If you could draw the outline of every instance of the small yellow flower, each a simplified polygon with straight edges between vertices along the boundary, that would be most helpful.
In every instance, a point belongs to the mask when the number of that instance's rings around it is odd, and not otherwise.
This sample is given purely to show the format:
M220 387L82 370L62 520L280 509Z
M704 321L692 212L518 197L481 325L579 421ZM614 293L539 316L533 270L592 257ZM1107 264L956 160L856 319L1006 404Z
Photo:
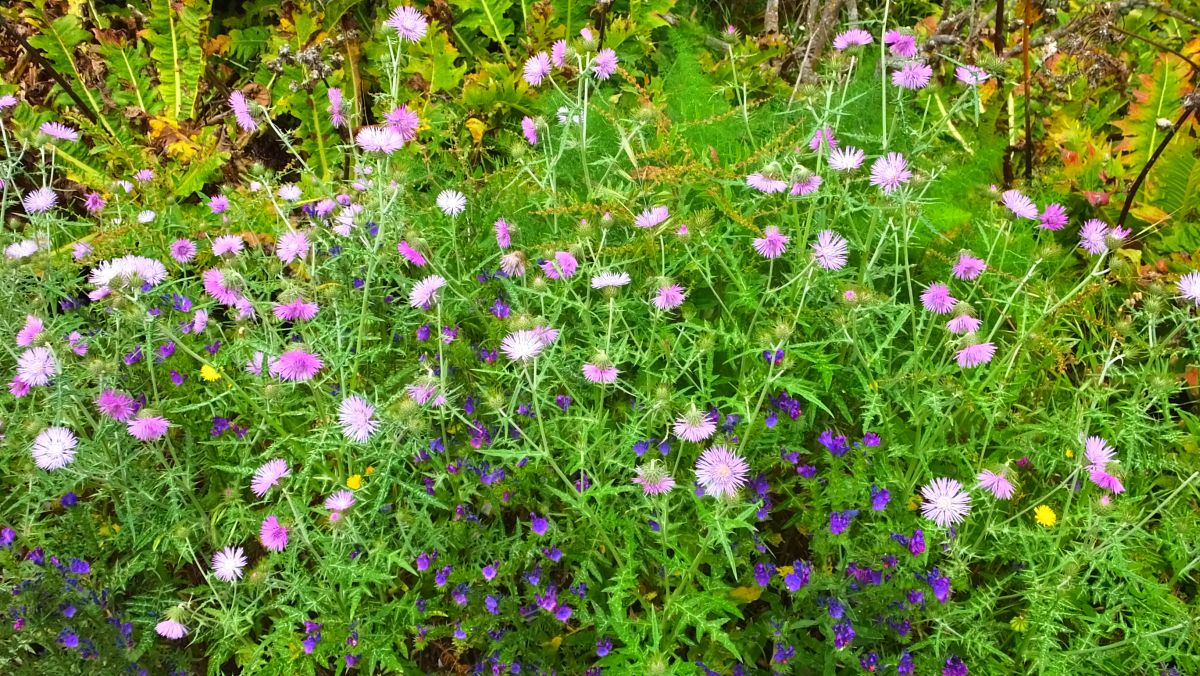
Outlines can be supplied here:
M372 466L368 466L365 470L365 474L369 476L375 472L375 468Z
M1045 527L1053 527L1057 522L1057 516L1053 509L1046 505L1041 505L1034 509L1036 522Z
M1074 457L1074 451L1071 449L1066 449L1065 454L1066 458L1070 459Z
M221 378L221 374L209 364L204 364L200 370L200 375L203 380L209 382L215 382Z
M362 482L362 475L356 474L349 477L346 484L351 490L357 490L361 488Z

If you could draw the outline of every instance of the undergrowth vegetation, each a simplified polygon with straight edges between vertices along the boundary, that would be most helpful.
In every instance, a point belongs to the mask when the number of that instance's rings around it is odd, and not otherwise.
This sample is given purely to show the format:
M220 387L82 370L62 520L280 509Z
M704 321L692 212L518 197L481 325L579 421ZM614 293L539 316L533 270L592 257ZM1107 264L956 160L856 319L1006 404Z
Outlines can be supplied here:
M5 673L808 674L1198 673L1197 594L1200 549L1197 375L1200 292L1196 59L1185 8L1032 14L1041 33L1016 53L979 16L915 2L856 8L819 44L757 33L758 11L701 5L460 0L394 7L350 0L290 7L254 1L234 12L203 0L153 1L120 8L32 3L2 9L0 109L4 378L0 555L6 615L0 661ZM785 32L804 22L783 3Z

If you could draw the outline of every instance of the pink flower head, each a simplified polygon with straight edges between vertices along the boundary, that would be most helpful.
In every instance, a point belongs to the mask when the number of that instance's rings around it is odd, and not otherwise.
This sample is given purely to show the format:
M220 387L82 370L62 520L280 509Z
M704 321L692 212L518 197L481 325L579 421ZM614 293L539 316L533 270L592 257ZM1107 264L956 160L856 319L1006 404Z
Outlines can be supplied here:
M242 130L250 132L257 130L258 125L251 114L247 99L241 91L234 91L229 95L228 102L238 125Z
M897 189L901 185L910 180L913 174L908 168L907 160L899 153L891 152L875 161L871 168L870 184L879 186L883 192L889 194Z
M101 414L116 421L126 422L136 412L137 408L135 400L125 393L112 389L106 389L99 394L94 402L97 409Z
M93 252L93 247L89 242L81 240L74 245L72 253L73 259L76 261L81 261Z
M1080 247L1092 255L1099 255L1108 252L1108 245L1106 240L1110 232L1108 225L1104 222L1097 219L1088 219L1082 226L1079 234L1080 238Z
M410 295L410 306L417 309L429 309L438 299L438 291L445 286L446 280L442 277L438 275L431 275L415 283Z
M698 483L703 487L706 493L718 497L733 497L746 482L750 468L744 459L724 446L717 445L706 449L698 458L695 469Z
M524 137L531 146L536 146L538 142L538 136L536 123L534 119L528 116L524 116L522 119L522 132Z
M333 87L327 90L327 97L329 104L327 111L330 115L330 122L336 128L340 128L346 124L346 120L343 108L343 96L340 88Z
M873 43L873 36L866 30L856 28L845 31L834 37L833 46L836 50L841 51L853 46L863 46Z
M928 85L933 73L932 66L920 61L908 61L900 69L892 73L892 83L896 86L907 89L916 90L923 88Z
M145 442L159 439L165 436L171 424L165 417L144 414L140 417L135 418L127 423L127 430L130 435L139 440Z
M653 305L660 310L668 311L677 307L683 303L686 297L683 288L679 285L673 284L658 288L652 301Z
M212 558L212 567L215 577L226 582L232 582L242 577L244 568L248 562L242 547L235 547L229 546L215 553Z
M647 228L659 225L666 221L669 217L669 212L667 207L662 205L649 208L642 212L635 220L635 225L640 228Z
M555 252L555 257L553 261L544 261L540 264L548 279L556 280L569 278L575 274L578 264L576 259L571 253L564 251Z
M846 265L848 252L848 241L832 230L824 230L819 233L816 241L812 245L812 256L817 265L828 270L838 270Z
M50 426L36 436L31 449L33 459L36 465L43 470L52 471L63 468L73 462L78 441L74 433L69 428L58 426Z
M957 300L950 293L949 289L945 284L939 283L933 283L921 294L921 302L926 310L938 314L945 314L951 312Z
M819 128L815 131L808 144L809 149L815 152L819 151L823 147L828 150L832 150L838 148L838 142L832 127L827 126Z
M1115 450L1110 446L1106 440L1098 436L1090 436L1085 441L1085 458L1089 464L1089 468L1103 468L1115 460Z
M922 488L921 493L925 500L921 507L922 514L940 526L947 527L954 525L963 521L970 511L971 496L963 491L961 485L958 481L947 478L937 478Z
M57 374L57 363L52 351L46 346L29 347L18 357L16 375L22 382L30 386L43 386L48 384L53 376Z
M607 271L594 276L591 281L591 288L596 289L616 288L627 285L631 282L630 275L626 272L611 272Z
M604 48L598 52L592 63L592 71L598 80L607 80L616 72L618 64L618 58L614 50L610 48Z
M535 327L531 330L535 337L543 343L547 347L554 343L559 335L560 331L549 326L540 325Z
M659 495L669 493L676 485L675 480L661 464L659 460L655 459L635 469L636 476L632 481L642 487L645 495Z
M16 335L16 345L20 347L28 347L44 332L44 323L39 317L32 315L27 315L25 323L23 327Z
M1018 190L1013 189L1003 192L1001 196L1002 201L1005 207L1011 211L1014 215L1020 218L1031 219L1037 219L1039 214L1038 209L1031 199Z
M272 311L275 317L282 321L311 321L319 311L319 307L317 303L306 302L301 298L297 298L286 304L280 303L275 304Z
M982 84L988 80L990 76L987 72L978 66L974 65L967 65L956 68L955 73L957 79L965 84L969 86L977 86Z
M402 138L405 142L415 139L420 125L420 119L416 111L409 109L406 105L402 105L390 111L385 116L385 122L388 127L399 133Z
M423 254L412 246L405 240L401 240L397 245L398 252L411 264L417 267L422 267L427 264L427 260Z
M9 393L16 398L20 398L28 395L31 389L29 384L21 380L19 376L14 376L9 385Z
M982 272L986 270L987 265L984 260L977 258L966 252L961 252L958 260L952 269L952 276L961 280L973 280L979 277Z
M980 487L988 491L995 497L1002 500L1009 500L1014 495L1015 489L1014 485L1008 480L1003 471L999 473L994 472L990 470L984 470L977 477Z
M244 247L244 241L240 235L232 234L217 236L213 241L211 246L213 255L217 256L240 253Z
M788 236L782 234L777 226L768 226L764 231L764 236L760 238L755 238L752 243L753 247L758 254L768 259L772 259L777 258L783 254L790 239Z
M890 52L895 56L908 59L916 56L917 52L915 36L896 30L888 30L883 37L883 43L888 46Z
M440 192L436 199L436 203L439 209L449 216L456 217L462 213L466 207L466 197L460 192L452 189L448 189Z
M1180 277L1176 284L1177 289L1181 297L1191 301L1200 308L1200 272L1191 272Z
M59 140L68 141L79 141L79 134L77 130L67 125L53 121L44 122L40 127L40 131L45 134Z
M240 293L234 288L227 284L222 269L212 268L203 272L201 276L205 292L223 305L232 305L241 298Z
M309 243L306 233L302 231L288 231L279 237L275 249L276 256L285 264L291 263L293 260L302 259L307 254L309 247Z
M348 490L339 490L328 496L324 503L325 509L336 512L340 512L345 511L355 504L355 499L352 492Z
M85 208L89 213L94 214L103 210L107 203L105 199L98 192L90 191L85 196Z
M32 214L46 212L53 208L57 202L58 198L55 192L50 187L43 187L31 191L22 198L22 205L27 214Z
M818 174L808 174L793 184L790 192L791 196L802 196L811 194L820 188L823 180Z
M186 263L192 260L195 256L197 252L197 246L191 239L178 239L173 242L170 247L170 256L177 262L182 263Z
M966 334L976 332L982 323L981 320L966 314L962 314L955 317L947 322L947 328L951 333L958 334Z
M259 467L254 474L251 485L251 490L257 497L261 498L284 477L290 476L290 471L285 460L276 458L268 461Z
M551 55L551 60L555 67L562 68L565 64L565 57L568 46L566 41L562 39L558 39L552 44Z
M549 55L545 52L538 52L529 58L525 63L523 73L524 78L528 84L535 87L540 85L545 77L549 75L552 69L552 66Z
M300 348L295 348L284 353L271 361L269 371L271 375L281 380L299 382L304 382L312 379L323 366L323 362L318 354L307 352Z
M428 26L428 21L418 10L406 5L402 5L395 8L388 19L384 22L384 26L391 28L396 31L402 41L416 42L422 39L426 33Z
M997 347L991 342L985 342L967 346L957 352L956 358L958 365L962 368L972 368L979 365L990 362L994 355Z
M375 408L365 399L355 394L342 400L339 406L339 422L344 436L352 441L359 443L366 443L369 439L379 428L379 423L374 418Z
M276 552L281 552L286 548L288 540L288 532L287 528L283 526L275 515L269 515L262 523L260 530L260 541L266 550Z
M511 245L511 237L510 226L505 219L501 218L495 222L494 227L495 236L498 247L503 250L508 249Z
M583 376L590 382L598 384L609 384L615 382L619 374L619 370L614 366L606 364L601 364L585 363L582 368Z
M1095 484L1105 490L1115 494L1119 494L1124 492L1125 488L1118 477L1101 468L1094 468L1089 471L1089 479Z
M1040 216L1040 220L1039 227L1048 230L1059 230L1065 227L1069 222L1065 209L1062 205L1055 203L1047 205Z
M861 166L865 158L865 154L863 150L850 146L833 150L828 159L829 167L837 171L849 171L857 169Z
M788 189L788 183L783 180L765 175L765 174L756 172L746 176L746 182L748 186L760 192L767 194L773 194L782 192Z
M363 150L369 152L377 152L389 154L401 149L405 143L405 138L394 128L390 126L368 126L360 129L355 137L356 144Z
M500 260L500 268L503 273L510 277L523 277L526 271L524 254L520 251L513 251L504 254Z
M168 618L157 623L155 627L156 633L165 638L172 640L178 640L188 634L188 628L181 623L173 619Z
M673 429L675 435L687 441L694 442L699 442L709 438L715 433L717 425L715 417L698 409L693 403L689 409L674 422Z
M500 349L510 360L518 362L527 362L537 357L547 345L534 331L522 330L511 333L501 341Z

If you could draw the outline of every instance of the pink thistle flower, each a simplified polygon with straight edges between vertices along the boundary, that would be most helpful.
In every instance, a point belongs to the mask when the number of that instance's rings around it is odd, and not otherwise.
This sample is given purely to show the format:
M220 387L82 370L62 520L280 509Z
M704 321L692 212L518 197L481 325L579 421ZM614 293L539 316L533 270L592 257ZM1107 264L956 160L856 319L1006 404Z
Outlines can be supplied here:
M390 126L377 127L373 126L360 128L355 137L356 144L366 152L378 152L389 154L401 149L405 143L405 138L394 128Z
M663 286L658 288L651 302L658 309L664 311L669 311L681 305L684 301L686 296L682 287L676 283L671 285Z
M549 326L539 325L532 328L532 333L547 347L554 343L559 335L560 331Z
M592 277L591 284L591 288L596 289L615 288L627 285L631 282L631 276L626 272L604 272Z
M360 396L353 395L342 400L339 406L339 423L346 438L358 443L366 443L369 439L379 428L379 423L374 419L375 407Z
M4 110L16 106L19 100L12 94L6 94L1 96L0 97L0 110Z
M495 236L499 249L508 249L511 245L511 236L510 227L505 219L501 218L495 222L494 227Z
M967 65L956 68L955 73L957 79L965 84L969 86L976 86L981 85L989 79L990 75L983 69L975 65Z
M1015 494L1015 487L1007 478L1003 472L997 473L990 470L984 470L977 477L979 483L979 487L988 491L996 498L1002 500L1009 500Z
M500 268L508 277L523 277L526 271L524 253L519 251L514 251L502 255L500 261Z
M396 31L402 41L417 42L425 36L428 26L428 21L419 11L409 6L402 5L395 8L383 25Z
M130 435L144 442L160 439L165 436L171 424L164 416L144 415L129 421L127 425L127 430Z
M813 174L809 174L793 184L790 193L793 196L802 196L810 194L818 190L823 181L819 175Z
M1093 468L1103 468L1115 460L1115 450L1108 444L1106 440L1098 436L1090 436L1085 441L1085 458L1089 464L1089 470Z
M1200 308L1200 272L1191 272L1180 277L1176 284L1177 289L1181 297L1187 300L1190 300Z
M669 493L676 485L675 480L661 464L659 460L655 459L635 469L636 476L632 481L642 487L645 495L659 495Z
M879 186L884 193L889 194L896 190L901 185L910 180L913 174L909 171L906 159L899 153L891 152L875 161L871 168L870 184Z
M39 250L39 245L34 239L26 239L14 243L5 248L5 253L6 257L11 260L19 260L31 256Z
M906 62L899 70L892 72L892 83L899 87L912 90L918 90L928 85L933 73L932 67L924 62L916 61Z
M441 191L436 199L436 203L439 209L448 216L455 217L463 213L466 207L466 198L462 193L451 189Z
M552 66L549 55L545 52L539 52L528 58L524 66L523 75L526 82L530 85L535 87L540 85L545 77L549 75L552 69Z
M958 363L961 368L972 368L979 365L990 362L994 355L997 347L991 342L985 342L967 346L957 352L956 358Z
M598 384L609 384L615 382L619 374L619 370L615 366L602 364L585 363L582 367L583 376L590 382Z
M724 446L717 445L706 449L698 458L695 468L698 483L703 487L706 493L718 497L732 497L746 484L749 467L744 459Z
M123 422L129 420L137 410L135 399L124 393L113 389L106 389L99 394L94 402L99 413L113 420Z
M21 380L19 376L14 376L9 385L9 393L16 398L21 398L29 394L31 387L29 384Z
M310 303L305 301L301 298L297 298L286 304L275 304L272 311L275 317L282 321L309 321L313 319L320 309L318 303Z
M566 41L562 39L558 39L552 44L551 55L551 60L555 67L560 68L564 67L566 53L568 46Z
M66 339L75 354L79 356L86 356L88 352L88 344L82 341L82 334L78 331L74 331L67 335Z
M1088 219L1082 226L1079 234L1080 238L1080 247L1092 255L1098 255L1106 253L1108 250L1106 239L1109 234L1109 228L1106 223L1097 219Z
M80 241L74 244L72 254L74 261L81 261L92 253L94 250L91 244L86 241Z
M926 310L938 314L945 314L951 312L957 300L950 293L949 289L945 284L939 283L933 283L921 294L921 302Z
M538 136L536 123L534 119L528 116L524 116L522 120L522 128L523 136L531 146L536 146L538 142Z
M249 105L245 96L241 91L235 91L230 94L228 100L229 106L234 114L237 124L243 131L252 132L258 129L258 125L252 116L250 110Z
M16 335L16 345L20 347L28 347L44 332L44 322L39 317L32 315L27 315L25 323L23 327Z
M42 386L47 385L58 370L56 360L52 352L48 347L39 346L26 349L18 358L16 377L29 386Z
M848 241L832 230L824 230L818 234L817 241L812 244L812 255L813 259L819 267L829 270L837 270L843 268L847 262L848 248Z
M510 361L521 362L527 362L537 357L547 345L534 331L522 330L508 334L501 342L500 349Z
M978 330L982 323L979 319L964 314L955 317L947 322L947 328L951 333L958 334L965 334L972 333Z
M286 265L297 259L302 259L307 254L309 247L309 243L306 233L302 231L288 231L279 237L275 249L276 256Z
M780 179L770 177L759 172L755 172L746 177L746 182L748 186L760 192L767 194L773 194L782 192L788 189L788 183Z
M553 280L568 279L574 275L578 266L578 262L571 253L564 251L555 252L555 257L553 261L542 261L541 267L548 278Z
M178 621L171 619L166 619L157 623L155 627L156 633L168 639L175 640L182 638L188 634L188 628Z
M265 356L263 352L259 351L255 351L250 360L248 360L245 366L245 370L246 372L256 376L261 376Z
M1031 219L1037 219L1039 213L1037 208L1031 199L1018 190L1013 189L1003 192L1001 196L1002 202L1006 208L1019 218Z
M281 552L286 548L288 541L288 529L279 522L278 518L274 515L269 515L262 523L260 530L260 542L268 551Z
M674 422L673 429L675 435L687 441L694 442L699 442L707 439L715 433L717 425L715 417L699 410L693 403L689 409Z
M149 182L153 180L154 174L152 170L148 169L142 169L134 174L134 179L141 183Z
M1096 468L1089 471L1089 479L1095 484L1101 488L1115 494L1119 494L1124 492L1125 488L1118 477L1110 473L1105 469Z
M140 289L145 285L154 286L163 281L167 275L166 267L159 261L139 256L125 256L103 262L93 270L88 282L98 287L107 287L117 282Z
M327 89L327 97L329 104L327 111L330 115L330 122L336 128L340 128L346 124L346 120L343 108L344 103L341 89L335 87Z
M205 292L211 296L220 303L224 305L232 305L241 297L237 290L229 287L226 283L223 271L216 268L212 268L204 271L201 275Z
M970 511L971 496L963 491L961 485L958 481L947 478L937 478L922 488L921 493L925 500L921 507L922 514L940 526L947 527L954 525L963 521Z
M987 265L984 260L977 258L966 252L961 252L958 260L952 269L952 276L961 280L973 280L979 277L982 272L986 270Z
M215 578L227 582L232 582L242 577L244 568L248 562L242 547L235 547L229 546L215 553L212 558L212 567Z
M414 110L410 110L406 105L402 105L390 111L385 116L385 122L388 127L398 132L405 142L415 139L420 125L420 119L418 115Z
M79 140L79 134L77 130L69 126L58 122L50 121L43 123L40 127L40 131L45 134L53 138L60 140L73 142Z
M635 225L640 228L647 228L659 225L666 221L669 217L669 212L667 207L662 205L649 208L642 212L635 220Z
M419 405L424 405L434 398L437 393L437 387L435 383L427 379L423 381L407 385L405 390L409 397Z
M431 275L415 283L410 295L410 306L417 309L429 309L438 299L438 291L445 286L446 280L442 277L438 275Z
M328 496L324 503L325 509L335 512L342 512L347 510L355 504L355 499L352 492L348 490L339 490Z
M281 380L297 382L304 382L312 379L323 366L323 362L318 354L307 352L299 347L285 352L271 362L269 369L271 375Z
M856 28L845 31L834 37L833 46L836 50L841 51L853 46L863 46L873 43L873 36L865 30Z
M894 55L903 58L911 58L917 55L917 51L915 37L897 30L890 30L884 33L883 43L888 46L890 52Z
M618 64L618 58L614 50L610 48L605 48L600 50L592 62L592 71L597 79L603 81L609 79L616 72Z
M186 263L192 260L197 253L197 246L191 239L178 239L173 242L170 247L170 256L177 262L182 263Z
M49 471L60 469L72 463L76 453L76 448L78 441L74 433L69 428L58 426L51 426L39 433L33 442L31 450L34 462L39 468Z
M862 164L866 155L863 150L850 146L833 150L828 159L829 167L837 171L851 171L859 168Z
M58 200L57 196L51 188L47 187L43 187L31 191L22 198L22 204L25 211L29 214L40 213L48 211L54 207Z
M816 152L820 150L823 146L827 149L832 150L838 148L838 142L832 127L826 126L827 127L818 128L810 139L808 146L810 150Z
M1062 205L1055 203L1047 205L1041 214L1039 228L1055 231L1064 228L1069 222L1065 209Z
M764 237L753 239L752 246L758 254L768 259L772 259L777 258L783 254L790 239L788 236L782 234L776 226L768 226L764 231Z
M89 191L85 196L85 208L89 213L94 214L103 210L108 202L98 193L94 191Z
M244 247L244 241L240 235L232 234L228 234L219 236L213 240L211 248L213 255L218 256L228 254L232 254L236 255L242 251Z
M266 462L255 471L251 484L251 490L257 497L261 498L284 477L290 476L290 471L285 460L276 458Z
M418 267L424 267L427 263L427 259L419 251L414 248L405 240L401 240L397 245L398 252L411 264Z

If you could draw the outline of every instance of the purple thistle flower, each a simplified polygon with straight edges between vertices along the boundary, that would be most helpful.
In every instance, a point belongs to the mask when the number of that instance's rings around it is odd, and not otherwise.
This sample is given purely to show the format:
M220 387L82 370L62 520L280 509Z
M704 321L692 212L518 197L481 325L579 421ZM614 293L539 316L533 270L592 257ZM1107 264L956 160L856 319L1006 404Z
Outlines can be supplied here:
M910 180L913 174L908 168L907 160L899 153L891 152L875 161L871 168L870 184L877 186L886 194L892 193L903 184Z

